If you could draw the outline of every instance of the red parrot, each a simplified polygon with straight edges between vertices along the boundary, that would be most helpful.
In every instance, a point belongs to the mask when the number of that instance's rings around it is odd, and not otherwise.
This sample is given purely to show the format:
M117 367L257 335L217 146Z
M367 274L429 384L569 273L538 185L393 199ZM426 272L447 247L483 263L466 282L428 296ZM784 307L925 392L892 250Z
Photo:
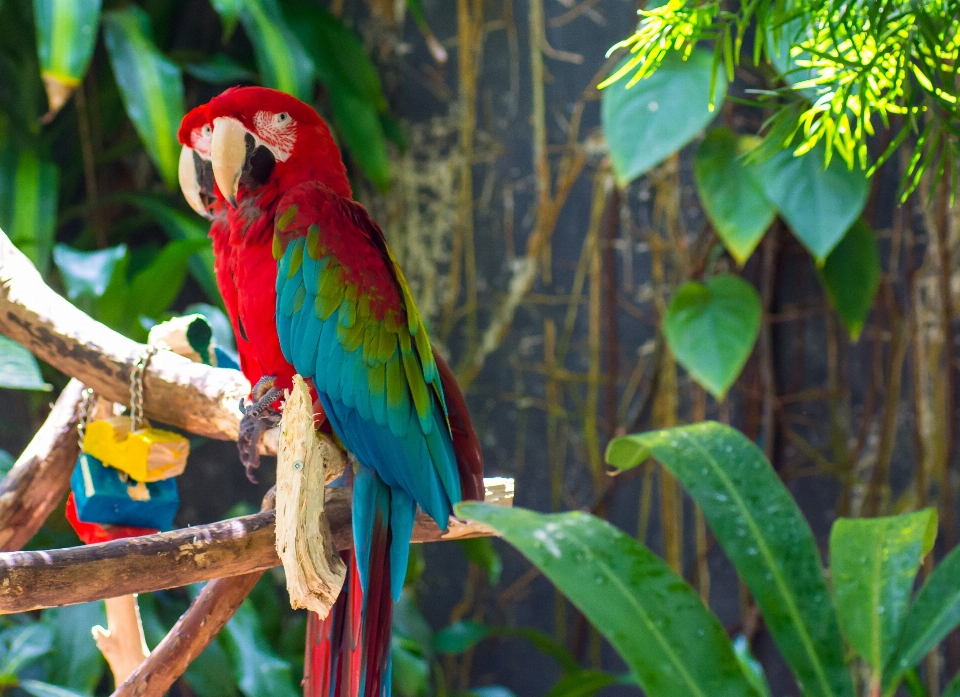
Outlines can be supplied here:
M210 218L218 281L239 342L246 342L241 354L243 372L257 388L243 419L249 424L270 416L282 389L289 389L295 372L307 379L334 433L356 458L353 503L354 552L343 592L326 620L310 615L304 684L306 695L385 697L390 696L390 633L393 604L402 590L416 508L421 507L445 530L455 502L483 497L482 454L461 393L448 366L433 350L410 291L380 229L361 205L354 202L341 156L324 121L309 105L281 92L260 87L232 88L186 116L181 129L181 185L191 207ZM251 450L240 452L249 473L256 453L256 435Z

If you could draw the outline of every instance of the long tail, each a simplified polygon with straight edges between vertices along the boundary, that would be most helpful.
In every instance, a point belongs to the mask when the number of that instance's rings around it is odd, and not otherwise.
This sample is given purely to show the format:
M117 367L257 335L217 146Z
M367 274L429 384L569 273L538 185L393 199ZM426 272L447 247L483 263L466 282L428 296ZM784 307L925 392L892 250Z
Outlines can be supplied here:
M447 409L453 444L460 479L462 500L482 500L484 496L483 473L483 458L480 444L471 422L465 400L452 371L441 355L434 349L433 354L438 368Z
M355 550L343 591L326 619L322 620L312 614L308 619L307 651L304 684L304 697L391 697L391 668L390 645L393 603L399 599L405 577L416 508L412 498L401 490L389 487L372 469L360 466L354 482L353 522Z

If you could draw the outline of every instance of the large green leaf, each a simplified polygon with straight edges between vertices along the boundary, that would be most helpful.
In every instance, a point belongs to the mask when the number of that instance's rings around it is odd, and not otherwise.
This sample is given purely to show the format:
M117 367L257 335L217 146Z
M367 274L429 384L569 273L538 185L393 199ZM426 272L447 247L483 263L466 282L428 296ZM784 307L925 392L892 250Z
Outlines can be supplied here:
M874 233L863 219L859 218L830 253L818 273L830 301L853 339L858 339L873 303L880 280L880 255Z
M687 282L676 291L668 307L664 320L664 331L668 344L678 360L694 379L720 400L736 379L748 359L758 335L762 313L759 296L751 285L736 276L721 275L712 278L705 284L693 281Z
M53 646L53 630L45 624L38 622L31 622L10 627L0 632L0 675L7 676L16 675L35 661L50 652Z
M220 16L221 22L223 26L223 42L225 43L232 34L240 17L240 13L244 4L244 0L211 0L211 4Z
M149 19L145 12L134 5L124 9L105 13L103 18L104 36L114 74L127 112L148 152L169 188L177 186L180 149L177 134L181 120L184 115L184 90L180 68L162 55L152 41Z
M127 305L127 310L131 318L144 317L157 319L169 308L179 293L184 281L188 261L193 254L209 248L209 241L205 239L186 239L168 243L147 267L138 272L130 282L130 292Z
M103 673L106 663L91 633L91 628L96 625L106 626L105 610L102 601L43 610L42 621L52 627L54 632L53 649L54 660L50 661L50 667L47 682L86 694L92 694Z
M252 603L248 598L240 607L220 635L233 665L234 676L242 693L247 697L297 697L297 693L294 689L290 664L275 654L264 637L257 614Z
M853 697L851 678L845 667L842 642L813 534L791 496L759 449L738 431L719 423L705 422L688 426L615 438L607 448L606 460L622 470L633 467L654 456L682 483L704 514L721 545L755 598L768 629L809 697Z
M649 697L675 697L680 694L696 697L757 696L740 668L727 635L716 617L705 607L699 595L652 552L605 521L581 512L546 515L518 508L511 509L467 501L456 506L457 516L487 523L542 571L611 643L630 668Z
M903 628L897 648L886 671L888 675L899 674L915 666L960 623L960 585L957 581L960 576L960 545L951 550L930 575L913 602L903 622Z
M24 679L19 682L18 686L24 691L34 697L88 697L89 692L80 692L38 680L28 679Z
M336 90L330 94L336 126L343 137L348 149L367 175L381 191L386 190L390 183L390 167L382 125L376 109L368 102L350 91Z
M695 182L705 210L727 249L740 265L745 264L776 215L776 208L764 194L756 164L745 160L743 155L755 146L758 138L750 136L738 136L727 128L717 128L710 131L699 147L694 162Z
M237 693L237 688L229 658L225 650L217 640L209 644L190 664L183 676L198 697L234 697Z
M759 164L765 194L777 207L781 215L801 242L819 262L823 262L861 213L869 193L869 182L862 171L849 169L840 157L833 158L824 170L825 151L822 143L798 158L791 149L780 150L769 159Z
M274 0L244 0L240 18L245 30L253 45L262 80L267 86L284 91L302 100L310 101L313 82L314 66L294 33L292 32Z
M102 0L34 0L33 4L37 43L37 49L41 70L45 77L51 77L69 87L78 86L86 72L96 40Z
M430 665L427 659L418 649L416 642L393 635L391 642L392 672L392 682L393 692L400 697L422 697L428 693L428 687L430 671Z
M933 508L899 516L868 519L837 519L832 529L830 539L830 565L835 607L842 632L850 645L866 660L877 680L895 648L909 603L914 580L923 556L932 549L936 533L937 516Z
M0 334L0 388L48 391L53 388L43 380L38 364L34 356L24 347L18 343Z
M547 694L546 697L592 697L600 690L611 685L617 684L621 681L618 676L598 670L581 670L565 676L558 681Z
M81 252L63 244L58 244L54 249L53 256L54 262L59 271L69 299L73 301L86 294L94 298L102 296L105 292L118 262L127 255L127 246L123 245L89 252Z
M713 58L711 52L695 49L685 62L673 54L651 75L627 90L625 80L606 87L601 93L601 119L616 177L621 186L643 174L685 145L716 116L710 105L711 79L713 75ZM715 88L715 103L720 104L725 96L727 83L719 65Z
M0 226L16 246L31 260L41 273L47 273L55 234L58 199L59 169L35 149L27 147L21 147L10 138L0 148Z

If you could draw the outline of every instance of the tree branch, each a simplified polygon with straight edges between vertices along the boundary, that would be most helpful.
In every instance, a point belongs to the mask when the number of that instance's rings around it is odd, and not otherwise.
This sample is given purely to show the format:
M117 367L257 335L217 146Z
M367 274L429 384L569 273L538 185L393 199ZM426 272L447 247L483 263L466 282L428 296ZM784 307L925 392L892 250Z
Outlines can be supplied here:
M0 554L0 615L93 601L127 594L148 592L261 571L281 565L275 549L275 511L266 512L170 532L73 548L30 552L9 552ZM324 508L337 548L343 550L352 547L350 490L329 487ZM490 528L480 523L452 521L444 534L429 516L420 512L416 520L411 541L424 542L494 535ZM513 479L486 479L486 502L508 506L513 504Z

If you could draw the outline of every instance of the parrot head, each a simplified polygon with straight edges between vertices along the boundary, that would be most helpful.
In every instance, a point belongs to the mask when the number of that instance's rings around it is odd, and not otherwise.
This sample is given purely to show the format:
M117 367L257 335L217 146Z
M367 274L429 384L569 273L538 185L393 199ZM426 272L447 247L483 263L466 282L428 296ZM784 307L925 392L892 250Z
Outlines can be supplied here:
M209 219L214 217L210 209L217 199L216 185L214 179L211 158L212 125L207 116L207 105L202 105L190 111L182 121L179 133L179 139L182 145L178 169L180 186L185 198L191 207L200 215Z
M198 132L197 148L204 147L205 124L212 126L209 148L212 175L218 190L225 200L234 206L248 194L253 194L266 185L273 185L283 191L306 181L319 181L341 196L350 197L351 192L343 162L327 125L312 107L286 93L262 87L235 87L226 91L208 103L202 116L188 123L189 113L181 129L181 141L186 145L183 128L192 127L188 134L191 139Z

